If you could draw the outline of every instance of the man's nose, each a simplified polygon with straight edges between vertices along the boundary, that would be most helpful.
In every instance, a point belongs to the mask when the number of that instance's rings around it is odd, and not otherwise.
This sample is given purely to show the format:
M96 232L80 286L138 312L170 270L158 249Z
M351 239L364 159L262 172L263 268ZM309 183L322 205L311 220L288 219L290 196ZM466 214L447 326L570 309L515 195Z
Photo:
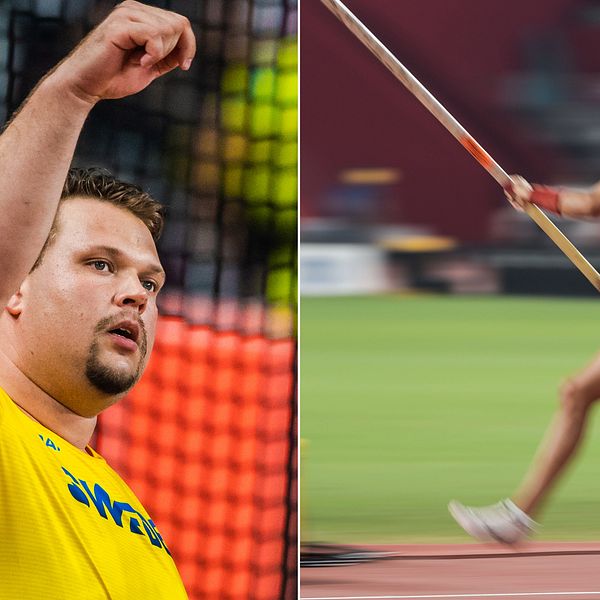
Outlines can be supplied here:
M119 306L136 307L141 314L145 311L148 301L148 290L145 289L137 277L127 277L126 281L124 281L120 289L115 295L115 303Z

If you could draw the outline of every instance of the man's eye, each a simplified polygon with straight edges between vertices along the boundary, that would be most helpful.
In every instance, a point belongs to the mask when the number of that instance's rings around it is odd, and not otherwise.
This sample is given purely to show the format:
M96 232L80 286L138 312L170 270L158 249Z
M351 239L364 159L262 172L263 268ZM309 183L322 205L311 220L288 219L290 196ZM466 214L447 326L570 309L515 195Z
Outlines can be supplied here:
M103 260L96 260L91 263L97 271L110 271L110 266L108 262Z
M150 280L147 280L142 282L143 287L149 291L154 293L157 289L157 285L155 282Z

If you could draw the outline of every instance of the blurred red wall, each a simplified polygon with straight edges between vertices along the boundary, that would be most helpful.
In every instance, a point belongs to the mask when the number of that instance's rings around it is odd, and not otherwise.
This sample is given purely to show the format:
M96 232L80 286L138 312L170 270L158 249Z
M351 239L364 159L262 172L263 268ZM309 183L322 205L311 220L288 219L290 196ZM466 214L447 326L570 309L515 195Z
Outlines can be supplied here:
M452 235L469 242L485 238L490 211L504 203L502 191L483 170L352 34L317 0L301 0L301 216L318 216L341 170L352 167L390 167L400 169L403 179L386 190L382 220L431 225L438 233ZM508 172L518 172L534 180L551 180L557 157L545 146L525 142L526 125L502 109L499 101L500 87L505 77L522 66L523 50L531 33L562 28L567 15L579 2L572 0L520 1L482 0L347 0L346 4L425 85Z

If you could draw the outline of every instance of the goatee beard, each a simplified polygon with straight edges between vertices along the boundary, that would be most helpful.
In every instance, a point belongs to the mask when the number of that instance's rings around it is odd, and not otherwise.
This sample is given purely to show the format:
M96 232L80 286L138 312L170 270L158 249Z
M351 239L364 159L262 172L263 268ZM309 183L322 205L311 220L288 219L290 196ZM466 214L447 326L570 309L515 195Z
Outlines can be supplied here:
M96 335L90 349L86 363L85 370L85 374L88 380L97 390L108 395L119 395L124 393L131 389L139 379L142 373L142 366L147 350L147 344L146 333L142 322L138 320L140 327L139 348L140 356L137 367L133 373L129 372L123 372L101 363L99 356L100 350L98 339L98 335L106 332L111 323L115 319L114 318L105 318L98 323L95 329Z

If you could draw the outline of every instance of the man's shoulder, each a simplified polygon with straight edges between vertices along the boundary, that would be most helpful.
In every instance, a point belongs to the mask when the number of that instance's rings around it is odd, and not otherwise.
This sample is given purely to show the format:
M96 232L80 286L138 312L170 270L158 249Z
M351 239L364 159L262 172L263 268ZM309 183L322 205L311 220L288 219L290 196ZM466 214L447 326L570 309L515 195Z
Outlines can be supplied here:
M2 386L2 384L0 381L0 427L3 423L8 417L13 410L19 410L15 403L7 393Z

